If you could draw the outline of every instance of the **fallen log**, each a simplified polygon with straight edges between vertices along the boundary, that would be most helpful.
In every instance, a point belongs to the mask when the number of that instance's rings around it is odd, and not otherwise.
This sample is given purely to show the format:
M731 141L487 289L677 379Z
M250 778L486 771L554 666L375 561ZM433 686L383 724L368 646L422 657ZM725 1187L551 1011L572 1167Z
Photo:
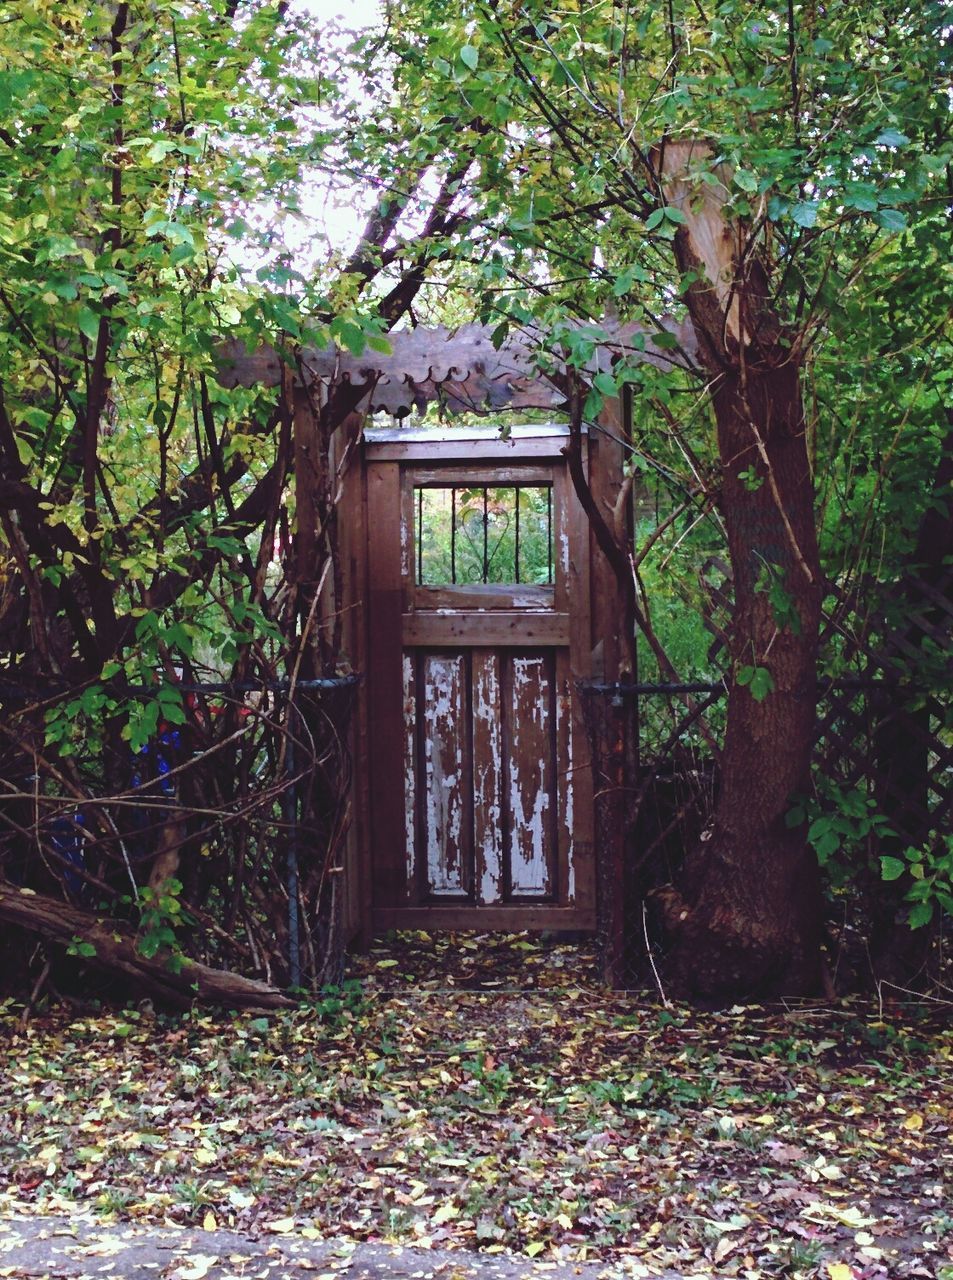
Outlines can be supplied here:
M28 889L0 881L0 920L38 934L50 941L68 946L76 940L88 944L96 952L85 957L88 963L109 973L121 974L132 981L136 990L164 1004L183 1009L197 1003L244 1010L270 1010L293 1007L294 1002L270 984L208 966L184 957L170 969L168 952L147 958L137 950L135 934L126 923L98 915Z

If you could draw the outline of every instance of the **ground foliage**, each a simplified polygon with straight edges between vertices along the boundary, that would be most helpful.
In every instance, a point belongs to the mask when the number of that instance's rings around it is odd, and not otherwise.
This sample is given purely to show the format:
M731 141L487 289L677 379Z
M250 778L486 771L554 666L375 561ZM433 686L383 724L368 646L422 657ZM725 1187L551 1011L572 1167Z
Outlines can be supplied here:
M9 1001L0 1020L6 1061L0 1119L0 1215L99 1213L105 1231L118 1220L196 1225L208 1231L207 1257L215 1257L217 1231L387 1241L610 1263L610 1274L709 1273L739 1277L796 1276L840 1280L953 1275L953 1223L942 1185L950 1151L953 1032L927 1009L895 1004L734 1008L715 1015L662 1007L635 993L606 995L590 949L529 938L403 935L357 960L345 987L290 1015L215 1019L204 1012L172 1020L145 1007L121 1013L47 1013L24 1024Z

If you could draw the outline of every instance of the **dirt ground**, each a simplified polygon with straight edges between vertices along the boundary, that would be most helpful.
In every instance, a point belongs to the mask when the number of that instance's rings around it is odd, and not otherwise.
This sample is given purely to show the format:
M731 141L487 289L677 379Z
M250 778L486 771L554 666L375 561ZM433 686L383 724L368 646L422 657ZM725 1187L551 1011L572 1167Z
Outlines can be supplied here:
M310 1280L466 1280L605 1280L630 1273L624 1267L543 1263L497 1255L467 1255L454 1251L336 1241L318 1242L299 1238L251 1237L221 1230L211 1233L180 1228L104 1226L95 1219L53 1217L12 1219L0 1222L0 1276L24 1280L72 1280L100 1276L130 1280Z

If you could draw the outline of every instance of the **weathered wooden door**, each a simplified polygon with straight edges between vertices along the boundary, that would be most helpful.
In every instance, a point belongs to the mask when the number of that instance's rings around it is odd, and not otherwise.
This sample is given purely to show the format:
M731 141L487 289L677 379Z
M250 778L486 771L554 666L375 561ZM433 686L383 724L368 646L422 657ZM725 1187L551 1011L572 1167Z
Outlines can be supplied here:
M467 431L367 431L365 449L368 614L367 711L373 927L497 928L594 927L591 779L573 680L589 673L589 531L572 490L563 456L565 427L516 427L506 441L490 428Z

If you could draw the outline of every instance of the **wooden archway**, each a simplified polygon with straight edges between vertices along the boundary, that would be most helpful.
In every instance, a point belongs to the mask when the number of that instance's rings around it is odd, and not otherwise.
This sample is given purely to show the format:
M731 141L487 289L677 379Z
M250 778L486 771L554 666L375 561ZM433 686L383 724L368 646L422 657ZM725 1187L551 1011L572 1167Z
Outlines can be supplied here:
M590 512L612 513L623 483L624 426L619 401L611 400L579 449L583 464L571 481L565 455L571 444L566 426L511 433L492 429L364 433L365 417L382 410L400 419L437 401L451 414L536 409L566 412L566 381L539 375L534 334L515 335L497 350L486 328L470 325L457 332L417 329L390 335L391 353L356 356L333 348L223 352L221 379L226 385L293 384L299 576L303 584L315 582L313 530L317 519L319 487L332 478L338 523L338 571L324 579L318 614L335 622L335 636L349 665L364 676L354 732L355 784L345 863L345 931L353 939L389 927L595 928L597 881L612 886L615 876L595 873L593 790L576 682L619 679L625 652L617 570L608 563L574 489L586 485ZM414 577L406 504L416 485L518 483L527 474L557 493L557 533L565 540L563 564L533 610L524 608L506 585L477 599L452 584L434 597ZM692 364L691 331L673 326L660 347L640 326L601 326L591 374L620 356L663 364ZM540 753L538 795L533 792L532 753ZM531 812L548 814L538 830L531 830ZM448 705L437 711L432 701L439 686ZM622 849L602 852L615 861Z

